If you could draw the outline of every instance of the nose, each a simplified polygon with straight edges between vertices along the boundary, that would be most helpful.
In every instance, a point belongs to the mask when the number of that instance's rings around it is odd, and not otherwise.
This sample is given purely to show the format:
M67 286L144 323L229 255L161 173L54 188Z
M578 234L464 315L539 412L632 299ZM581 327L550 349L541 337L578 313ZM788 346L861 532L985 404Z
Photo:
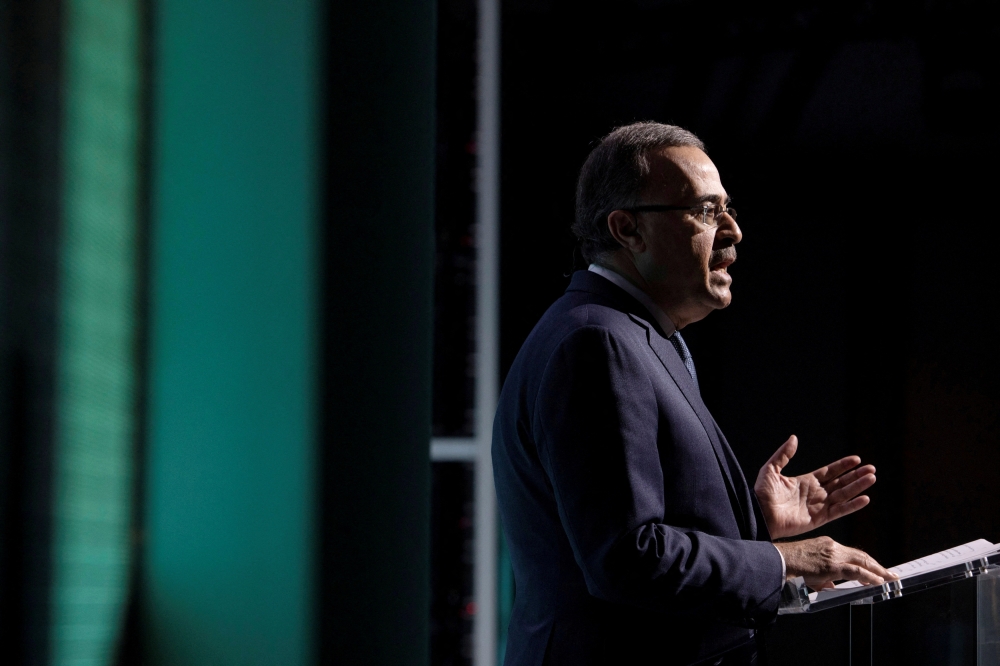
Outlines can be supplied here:
M734 245L739 243L742 239L742 232L735 218L730 215L727 212L722 214L717 227L716 238L729 239Z

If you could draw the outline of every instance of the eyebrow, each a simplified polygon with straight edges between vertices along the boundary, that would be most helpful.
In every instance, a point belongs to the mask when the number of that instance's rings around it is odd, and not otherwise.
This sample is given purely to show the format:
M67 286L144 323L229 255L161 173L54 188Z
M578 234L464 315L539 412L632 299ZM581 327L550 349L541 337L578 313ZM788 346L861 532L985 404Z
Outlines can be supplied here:
M710 194L699 197L695 201L699 203L710 202L718 204L722 198L720 195L714 194ZM724 204L728 205L732 203L732 197L726 196Z

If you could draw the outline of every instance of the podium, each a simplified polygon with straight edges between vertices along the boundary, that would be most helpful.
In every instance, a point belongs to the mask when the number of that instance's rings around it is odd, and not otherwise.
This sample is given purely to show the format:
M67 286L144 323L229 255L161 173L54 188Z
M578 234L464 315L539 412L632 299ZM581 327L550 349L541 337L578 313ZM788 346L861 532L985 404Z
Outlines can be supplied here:
M783 589L779 615L811 614L848 606L850 615L847 653L849 666L882 666L900 664L911 666L1000 666L1000 552L966 559L928 572L909 576L877 586L861 586L818 593L809 591L800 577L788 582Z

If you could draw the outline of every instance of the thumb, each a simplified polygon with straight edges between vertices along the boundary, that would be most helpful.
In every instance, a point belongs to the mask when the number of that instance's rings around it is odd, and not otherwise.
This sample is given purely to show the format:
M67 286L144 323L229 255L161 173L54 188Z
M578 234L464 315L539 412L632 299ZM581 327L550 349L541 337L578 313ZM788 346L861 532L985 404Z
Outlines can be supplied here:
M797 450L798 441L796 435L791 435L776 451L767 462L766 467L772 467L774 471L779 472L784 468L795 454Z

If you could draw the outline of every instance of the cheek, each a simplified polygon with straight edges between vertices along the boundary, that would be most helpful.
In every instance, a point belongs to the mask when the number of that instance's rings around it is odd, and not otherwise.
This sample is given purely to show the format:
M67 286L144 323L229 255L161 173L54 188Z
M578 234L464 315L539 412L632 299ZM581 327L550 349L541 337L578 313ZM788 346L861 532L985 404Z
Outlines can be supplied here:
M656 279L678 279L688 282L703 282L708 272L708 265L714 241L714 235L710 231L691 235L676 235L672 237L657 239L649 266Z
M693 262L707 271L714 240L709 234L705 233L696 236L692 238L692 252L691 254Z

